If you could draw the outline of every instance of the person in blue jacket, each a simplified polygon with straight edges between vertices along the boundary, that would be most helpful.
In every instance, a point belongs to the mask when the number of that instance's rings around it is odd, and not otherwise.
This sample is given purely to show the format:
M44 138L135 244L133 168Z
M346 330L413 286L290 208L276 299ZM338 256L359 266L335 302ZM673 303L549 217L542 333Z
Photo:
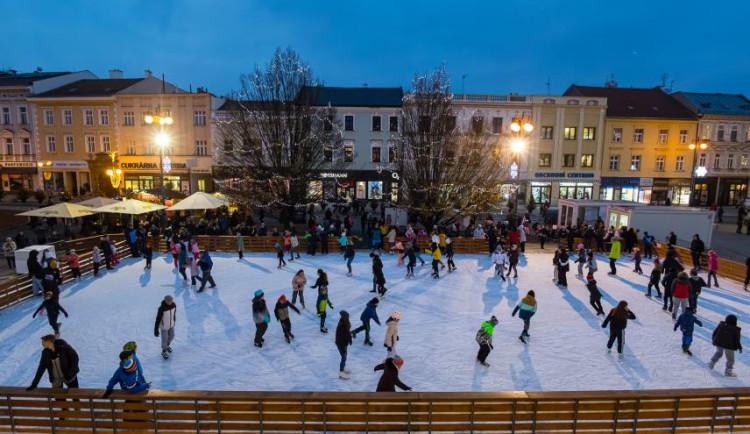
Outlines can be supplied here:
M138 374L144 379L142 380L147 381L143 372L142 365L137 355L137 343L134 341L128 341L122 346L122 351L128 351L132 353L132 356L135 361L137 365Z
M530 320L537 310L537 302L535 298L535 294L533 290L530 290L527 294L515 308L512 313L512 317L519 313L519 318L524 321L524 327L519 339L522 343L526 344L526 338L530 337L528 332L530 325Z
M693 308L689 307L678 317L673 330L676 331L679 327L682 332L682 351L692 357L690 347L693 337L694 325L696 324L701 327L703 326L702 322L695 317Z
M129 393L135 393L150 389L150 383L146 382L142 375L139 375L138 364L133 357L133 353L129 351L124 351L120 353L120 365L113 375L108 384L103 398L108 398L112 392L116 384L120 384L121 389Z
M352 339L356 338L356 334L364 330L365 332L365 339L364 344L371 346L373 345L370 339L370 328L371 330L370 322L371 320L375 321L378 325L381 325L377 313L376 309L379 303L379 299L374 296L367 304L360 317L362 324L361 326L352 331Z
M209 250L205 250L202 254L201 258L198 263L201 269L202 274L201 281L201 286L197 292L202 292L204 289L207 282L211 284L210 288L216 287L216 283L212 277L211 272L213 265L213 263L208 251Z

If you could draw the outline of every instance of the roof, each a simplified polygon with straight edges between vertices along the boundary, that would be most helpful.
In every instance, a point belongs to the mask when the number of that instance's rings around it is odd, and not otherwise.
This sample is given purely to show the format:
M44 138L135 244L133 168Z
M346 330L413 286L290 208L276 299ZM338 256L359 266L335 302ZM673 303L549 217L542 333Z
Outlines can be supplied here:
M11 87L28 86L32 85L35 81L46 79L68 74L71 72L42 72L20 73L13 73L5 71L0 71L0 86Z
M727 115L750 116L750 101L744 95L738 94L705 93L685 92L676 92L671 95L681 102L693 112L699 114L722 115Z
M44 98L47 97L84 97L111 96L143 80L142 77L137 79L86 79L77 81L34 96Z
M403 89L400 87L384 88L368 87L337 87L317 86L313 87L305 86L300 93L302 98L306 95L310 95L312 105L321 106L329 105L337 107L402 107Z
M607 116L614 117L649 118L695 120L696 116L682 104L659 87L649 88L632 88L598 87L580 86L573 84L565 91L564 96L580 96L607 97Z

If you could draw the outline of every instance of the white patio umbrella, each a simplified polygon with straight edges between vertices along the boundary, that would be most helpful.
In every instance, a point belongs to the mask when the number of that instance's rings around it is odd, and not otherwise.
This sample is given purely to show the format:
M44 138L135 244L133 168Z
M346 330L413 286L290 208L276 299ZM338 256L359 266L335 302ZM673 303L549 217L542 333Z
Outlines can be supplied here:
M75 218L91 215L97 212L99 212L88 207L76 204L63 202L54 205L17 214L18 216L39 217Z
M108 198L100 197L96 197L89 199L76 203L80 205L92 208L97 208L108 205L113 204L118 202L117 200Z
M165 206L148 202L141 201L133 199L130 199L121 201L93 209L97 212L137 215L156 211L167 208Z
M214 209L226 205L226 201L211 194L203 192L196 192L171 207L168 208L169 211L194 210L199 210Z

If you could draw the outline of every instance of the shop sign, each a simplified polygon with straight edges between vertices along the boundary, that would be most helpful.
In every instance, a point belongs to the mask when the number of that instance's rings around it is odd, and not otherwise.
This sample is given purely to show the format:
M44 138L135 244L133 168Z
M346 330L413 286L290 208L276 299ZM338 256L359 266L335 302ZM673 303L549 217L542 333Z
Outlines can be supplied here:
M516 179L518 176L518 172L519 168L516 162L513 162L510 167L510 176L512 179Z
M69 169L73 169L88 168L88 163L85 161L77 161L74 160L70 161L52 161L51 167L56 168Z
M141 162L135 162L131 163L123 162L121 165L121 169L130 170L158 170L158 166L157 163Z
M347 178L349 174L345 173L327 172L323 172L320 174L321 178Z
M690 186L691 182L692 181L688 178L670 178L668 182L668 186L672 187L689 186Z
M7 161L5 162L0 162L0 167L11 168L35 168L37 167L37 163L33 162L21 162Z
M654 183L654 178L641 178L640 185L642 187L653 187Z
M536 178L557 178L580 179L593 179L596 175L593 173L589 173L581 172L583 173L575 172L536 172L535 175Z
M637 177L601 177L601 184L605 186L617 187L618 186L631 186L636 187L640 186L641 178Z
M122 170L131 170L159 171L159 167L157 162L121 162L120 165ZM169 157L165 157L163 163L165 172L168 173L175 169L181 169L183 170L187 168L187 163L179 163L173 162ZM194 169L193 172L198 173L208 173L209 169Z

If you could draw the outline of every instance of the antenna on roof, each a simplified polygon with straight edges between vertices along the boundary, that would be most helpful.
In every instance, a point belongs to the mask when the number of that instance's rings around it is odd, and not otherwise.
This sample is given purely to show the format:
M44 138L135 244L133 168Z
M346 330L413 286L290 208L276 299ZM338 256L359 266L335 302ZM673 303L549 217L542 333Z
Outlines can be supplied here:
M668 73L663 73L661 76L661 86L667 93L671 93L672 86L674 82L673 80L669 80L670 78ZM669 82L669 86L667 85Z
M605 83L605 87L610 88L616 88L618 87L618 83L614 80L614 74L612 73L610 73L610 75L608 79Z
M545 82L547 90L547 95L551 95L550 94L551 79L549 75L546 84Z

